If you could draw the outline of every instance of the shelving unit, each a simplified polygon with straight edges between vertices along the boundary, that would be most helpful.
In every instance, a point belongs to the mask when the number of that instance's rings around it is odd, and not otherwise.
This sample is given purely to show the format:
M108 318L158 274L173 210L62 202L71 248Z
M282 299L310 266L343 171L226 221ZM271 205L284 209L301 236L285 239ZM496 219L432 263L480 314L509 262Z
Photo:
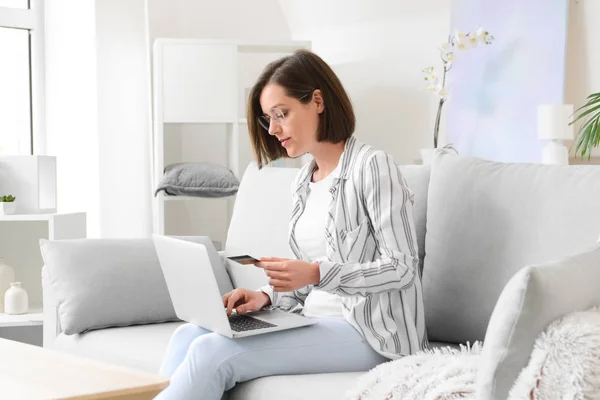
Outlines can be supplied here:
M4 313L0 313L0 328L22 327L25 326L36 326L43 325L43 310L40 306L36 308L30 308L27 314L19 315L8 315Z
M161 39L156 40L153 46L153 91L154 95L153 151L153 188L158 187L166 166L176 162L210 162L226 166L241 180L244 170L253 157L247 129L246 111L247 91L253 84L266 64L299 49L310 49L310 42L293 41L259 42L201 39ZM235 196L217 199L185 196L169 196L161 192L153 200L153 224L155 233L173 235L205 235L224 243L233 207ZM287 160L275 166L296 167L301 166L301 160Z
M48 214L5 215L0 217L0 255L14 270L16 281L20 281L28 294L29 309L27 314L19 315L10 315L0 312L0 337L18 340L33 344L41 345L42 341L43 307L41 272L43 261L39 245L39 239L57 240L64 239L77 239L86 237L86 213L55 213Z

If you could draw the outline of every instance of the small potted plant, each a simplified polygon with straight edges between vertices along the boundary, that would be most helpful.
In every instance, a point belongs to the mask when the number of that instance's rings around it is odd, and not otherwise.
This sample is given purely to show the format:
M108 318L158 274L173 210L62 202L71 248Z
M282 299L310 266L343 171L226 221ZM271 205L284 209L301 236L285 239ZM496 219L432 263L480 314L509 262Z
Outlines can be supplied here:
M14 196L10 195L6 196L6 195L0 197L0 215L7 215L14 214L16 205L15 201L16 199Z

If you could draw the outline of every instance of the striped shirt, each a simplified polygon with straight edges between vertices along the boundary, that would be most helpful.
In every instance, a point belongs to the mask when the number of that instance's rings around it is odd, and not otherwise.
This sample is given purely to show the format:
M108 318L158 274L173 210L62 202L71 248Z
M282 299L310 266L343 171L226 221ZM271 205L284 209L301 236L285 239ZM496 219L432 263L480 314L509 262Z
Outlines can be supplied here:
M339 175L334 178L330 190L331 196L325 229L327 261L320 261L320 283L284 293L275 292L269 285L260 289L268 294L274 306L291 312L301 312L305 300L313 287L342 297L344 318L359 331L376 352L384 356L393 359L414 353L427 346L421 281L418 271L419 261L413 211L414 196L390 155L366 145L351 137L346 141L344 151L339 161L340 169ZM295 237L295 226L305 207L308 188L316 165L314 159L301 169L292 185L294 205L290 222L289 246L298 259L309 261L309 257L301 251Z

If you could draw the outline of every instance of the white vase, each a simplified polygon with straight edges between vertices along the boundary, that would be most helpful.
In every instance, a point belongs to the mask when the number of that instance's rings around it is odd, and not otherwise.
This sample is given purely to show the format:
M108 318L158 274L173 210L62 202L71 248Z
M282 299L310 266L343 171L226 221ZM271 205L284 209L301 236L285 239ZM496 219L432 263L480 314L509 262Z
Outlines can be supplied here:
M6 291L5 296L5 313L11 315L23 314L27 313L28 309L28 296L26 291L21 286L21 282L13 282L9 284L11 287Z
M0 202L0 215L10 215L14 214L16 206L16 204L13 200L13 202Z
M13 268L7 264L6 264L4 259L0 257L0 313L4 312L4 293L10 288L10 283L15 281L15 276Z
M420 150L421 158L424 166L432 163L434 155L434 153L436 149L434 148L425 148Z

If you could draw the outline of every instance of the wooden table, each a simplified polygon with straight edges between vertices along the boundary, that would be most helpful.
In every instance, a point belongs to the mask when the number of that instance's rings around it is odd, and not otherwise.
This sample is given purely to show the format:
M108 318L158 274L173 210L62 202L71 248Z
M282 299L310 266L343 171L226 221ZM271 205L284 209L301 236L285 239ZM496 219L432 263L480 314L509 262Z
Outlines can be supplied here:
M109 364L40 347L0 338L0 398L4 400L15 399L105 399L132 400L151 399L169 385L168 378L146 372Z

